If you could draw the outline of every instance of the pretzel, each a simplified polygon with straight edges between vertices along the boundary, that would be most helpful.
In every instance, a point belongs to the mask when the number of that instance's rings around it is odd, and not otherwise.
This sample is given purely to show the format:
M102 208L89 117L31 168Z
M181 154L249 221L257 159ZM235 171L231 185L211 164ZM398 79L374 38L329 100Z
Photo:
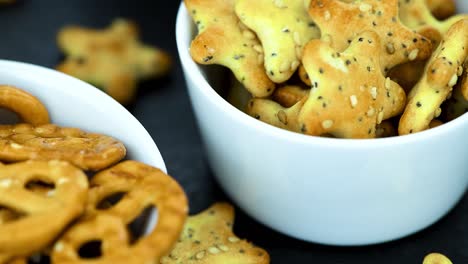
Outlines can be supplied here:
M126 149L122 143L111 137L99 134L92 133L88 133L76 128L69 128L61 127L51 124L39 126L34 126L27 124L19 124L15 125L0 125L0 160L10 162L29 160L46 160L59 159L68 161L81 168L87 170L99 170L107 167L122 159L126 153Z
M155 206L158 211L158 220L156 228L149 234L130 245L127 238L118 245L112 246L112 250L105 251L100 259L93 263L111 263L120 257L121 252L128 252L129 256L138 256L147 261L143 263L154 263L150 261L159 258L168 251L177 239L183 227L187 212L187 202L186 197L182 189L175 180L158 169L136 161L127 160L95 175L91 182L91 188L88 195L88 202L86 207L85 218L97 217L98 220L93 220L79 224L65 235L61 240L56 243L52 256L55 263L89 263L85 259L81 259L76 251L77 246L89 240L96 231L104 243L113 243L111 237L106 237L105 233L100 233L100 225L89 224L99 220L102 213L118 217L124 225L131 223L147 206ZM121 200L111 208L103 209L98 209L98 206L105 198L117 193L126 193ZM131 257L128 263L133 263Z
M125 104L131 102L135 95L138 81L165 75L171 67L171 59L169 55L158 48L146 45L139 41L138 29L135 23L122 19L116 19L109 28L97 30L73 26L64 27L58 34L57 39L59 47L67 56L64 62L57 66L58 70L98 86L119 102Z
M289 80L300 64L302 57L302 50L304 46L309 40L320 38L320 31L310 18L304 6L304 0L277 1L265 0L259 0L255 1L247 0L235 0L235 12L243 23L255 32L263 45L264 53L264 64L269 78L276 83L282 83Z
M430 121L441 114L440 106L450 94L458 80L458 77L462 75L463 71L462 63L466 60L468 53L468 22L468 18L458 22L451 27L445 36L442 42L431 58L426 67L424 75L409 95L409 101L400 120L399 129L399 134L402 135L410 134L428 129Z
M84 173L67 162L53 160L48 162L40 161L29 161L0 167L0 205L20 214L19 218L0 224L0 260L5 261L12 257L28 255L40 250L52 242L59 233L76 217L83 212L88 186L87 178ZM54 185L54 190L46 197L38 195L25 188L27 183L35 180L40 180Z
M456 10L456 5L455 0L426 0L426 3L429 9L434 16L438 19L445 19L455 14Z
M448 19L444 21L440 21L435 18L432 14L426 2L428 0L413 0L409 1L403 0L399 0L399 6L400 18L403 24L414 30L418 30L425 27L432 27L438 30L442 35L446 33L451 26L460 20L468 18L468 15L459 15L453 16Z
M222 65L230 69L236 77L254 97L267 97L272 93L275 87L274 83L269 79L263 66L263 49L255 34L240 22L234 11L234 0L207 0L203 1L195 0L184 0L186 6L198 27L198 36L192 41L190 49L191 56L197 63L204 64L217 64Z
M246 113L255 118L259 120L274 126L285 129L295 132L300 132L300 127L298 121L298 117L301 110L304 104L308 97L304 97L298 102L292 106L288 108L284 107L278 103L274 101L267 99L252 99L248 104L247 108Z
M382 70L386 72L394 66L410 61L423 60L430 56L432 47L428 39L413 31L401 24L398 18L398 0L387 0L383 1L365 0L346 3L339 0L310 0L309 13L320 29L322 34L322 38L329 39L333 48L339 51L346 49L353 39L362 32L370 30L374 31L380 36L380 54Z
M439 253L431 253L424 258L423 263L424 264L453 264L447 257Z
M18 88L12 86L6 85L0 85L0 107L5 108L14 112L21 118L23 122L29 123L33 125L40 125L49 123L49 115L47 110L45 106L35 97L29 93Z
M224 203L216 203L201 213L190 217L184 227L181 237L175 246L169 254L161 259L160 264L193 263L205 264L226 263L260 264L269 263L270 257L266 251L249 243L248 241L240 239L233 234L232 229L234 222L234 209L230 204Z
M321 41L313 40L305 46L303 63L309 75L313 81L312 89L307 100L299 113L298 120L301 132L310 135L317 135L330 134L336 137L345 138L374 138L376 134L376 126L385 120L400 114L404 107L406 97L402 88L390 79L384 77L378 59L381 53L379 36L375 32L369 31L363 33L354 39L347 50L341 53L336 52L329 44Z
M294 105L309 94L310 90L311 89L305 89L300 86L296 85L286 85L276 89L272 96L273 100L277 102L281 105L285 107L290 107Z

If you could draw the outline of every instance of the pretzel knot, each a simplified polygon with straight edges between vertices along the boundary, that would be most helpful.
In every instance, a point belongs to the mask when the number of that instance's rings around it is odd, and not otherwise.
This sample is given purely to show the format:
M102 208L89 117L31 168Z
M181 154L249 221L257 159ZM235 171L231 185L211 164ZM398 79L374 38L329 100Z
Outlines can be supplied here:
M66 162L53 160L48 162L40 161L29 161L12 165L0 166L0 212L4 211L3 217L0 216L0 262L5 261L12 257L29 255L40 250L52 242L59 233L76 217L83 212L88 188L87 176L80 170ZM37 193L29 188L30 183L41 182L53 187L46 193Z
M49 123L49 116L48 112L46 108L37 98L30 94L22 90L12 86L4 85L0 85L0 107L2 107L12 111L18 115L24 122L29 123L35 125L40 125Z
M174 243L178 238L183 227L187 213L187 199L182 189L177 182L160 170L136 161L125 161L113 167L99 173L92 178L85 215L85 220L69 230L60 241L56 242L52 256L54 263L108 263L119 261L124 257L129 259L128 263L153 263L169 251ZM140 215L142 211L149 207L156 207L158 214L157 225L151 233L130 244L125 227ZM95 239L100 239L102 243L102 253L100 258L91 261L81 258L77 252L81 245ZM123 197L112 207L100 209L102 202L112 195L124 193ZM135 260L137 255L140 262Z

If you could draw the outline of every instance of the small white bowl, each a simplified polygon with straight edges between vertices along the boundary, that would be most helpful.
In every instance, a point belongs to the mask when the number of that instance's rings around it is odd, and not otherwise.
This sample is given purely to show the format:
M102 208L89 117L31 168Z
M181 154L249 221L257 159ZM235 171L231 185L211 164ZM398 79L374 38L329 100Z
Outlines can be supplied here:
M189 47L196 30L185 7L182 3L177 17L176 34L178 49L191 101L206 148L209 162L219 183L231 198L249 215L273 229L293 237L308 241L332 245L365 245L383 242L403 237L428 227L447 213L462 197L468 187L468 115L437 128L412 135L385 139L365 140L349 140L313 137L285 131L263 123L241 112L227 102L215 91L207 80L216 76L197 64L190 58ZM468 10L468 2L459 0L459 7Z
M123 142L127 150L126 158L140 161L159 168L166 172L166 166L158 149L152 138L138 120L116 101L100 90L84 82L59 72L38 66L12 61L0 60L0 84L6 84L15 86L29 92L41 100L48 109L52 122L61 126L76 127L91 132L102 133L113 137ZM145 233L153 229L157 220L157 212L153 210L149 218L146 222Z

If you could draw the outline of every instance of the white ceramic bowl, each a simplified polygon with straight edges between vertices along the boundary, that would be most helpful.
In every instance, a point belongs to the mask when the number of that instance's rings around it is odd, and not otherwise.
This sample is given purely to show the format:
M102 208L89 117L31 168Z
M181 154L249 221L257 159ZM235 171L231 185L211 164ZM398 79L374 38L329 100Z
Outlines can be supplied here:
M394 138L370 140L348 140L312 137L290 132L273 127L248 116L226 102L210 85L204 76L214 77L194 62L189 55L189 46L196 29L182 3L178 15L176 29L177 45L191 101L206 148L209 162L219 183L227 193L245 212L262 223L280 232L303 240L333 245L365 245L393 240L416 232L434 223L448 212L460 199L468 186L468 141L466 133L468 129L468 115L435 129L412 135ZM459 0L459 7L468 10L468 2Z
M113 137L123 142L127 149L126 159L131 159L140 161L159 168L166 172L166 168L160 152L150 135L134 116L129 113L126 109L105 93L90 85L77 79L50 69L23 63L0 60L0 84L14 85L27 91L39 98L48 109L52 122L62 126L76 127L91 132L102 133ZM154 210L146 222L146 233L152 229L156 223L157 214Z

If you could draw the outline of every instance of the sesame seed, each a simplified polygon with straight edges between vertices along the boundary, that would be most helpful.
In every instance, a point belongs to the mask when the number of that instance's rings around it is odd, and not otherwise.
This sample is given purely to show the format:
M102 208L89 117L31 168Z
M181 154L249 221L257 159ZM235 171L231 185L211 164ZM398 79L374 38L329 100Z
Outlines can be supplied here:
M283 1L284 0L274 0L274 3L276 7L281 8L287 8L287 7Z
M326 11L325 11L324 15L324 19L327 21L331 19L331 14L328 10Z
M291 67L290 70L293 71L297 69L298 66L299 68L300 62L297 60L296 60L291 63Z
M23 148L23 146L16 143L11 143L10 146L14 149L19 149Z
M10 179L2 179L4 180L0 180L0 187L5 188L9 188L12 184L12 180Z
M205 251L204 250L199 252L195 255L196 260L197 259L202 259L205 255Z
M229 247L228 247L225 245L219 245L218 248L225 252L229 251Z
M415 49L411 51L408 56L409 60L412 61L416 59L418 55L419 51L419 49Z
M59 185L63 184L70 181L69 180L68 178L60 178L59 180L58 178L57 184Z
M209 249L208 247L208 252L212 254L219 254L221 252L218 248L214 247L210 247Z
M278 118L280 122L284 124L285 125L287 125L287 121L288 122L286 113L282 110L280 110L277 115Z
M296 45L302 45L301 38L300 39L300 35L297 31L293 33L293 38Z
M386 46L386 50L388 54L393 54L395 53L395 49L393 43L387 43Z
M390 89L391 87L391 80L388 76L385 80L385 87L386 89Z
M288 62L283 62L280 66L279 70L281 71L279 72L284 72L289 71L290 67L291 64Z
M251 39L249 40L255 39L255 37L254 33L249 30L245 30L242 32L243 36L247 39Z
M370 117L374 115L375 113L375 109L371 106L370 106L368 111L367 112L367 116Z
M457 74L454 74L450 80L448 84L449 87L454 87L452 86L456 85L457 81L458 81L458 77Z
M383 110L382 112L379 112L377 119L377 124L381 124L383 120L384 114Z
M362 3L359 7L360 11L365 12L367 12L371 10L372 8L372 6L368 4Z
M435 112L434 117L437 118L440 116L442 111L441 108L438 108Z
M356 107L358 103L358 99L357 99L356 95L351 95L350 98L351 105L354 109Z
M377 87L371 87L370 92L371 95L374 100L378 99L377 98L378 93L377 91Z
M64 247L63 243L61 242L57 242L54 247L54 251L59 252L63 251Z
M263 47L260 45L254 45L253 47L255 51L259 53L263 53Z
M51 190L47 192L46 195L47 197L51 197L55 195L55 190Z
M232 243L236 243L240 241L240 239L236 237L232 237L232 236L228 238L228 241Z
M332 127L334 123L332 120L326 120L322 122L322 126L324 129L328 129Z

